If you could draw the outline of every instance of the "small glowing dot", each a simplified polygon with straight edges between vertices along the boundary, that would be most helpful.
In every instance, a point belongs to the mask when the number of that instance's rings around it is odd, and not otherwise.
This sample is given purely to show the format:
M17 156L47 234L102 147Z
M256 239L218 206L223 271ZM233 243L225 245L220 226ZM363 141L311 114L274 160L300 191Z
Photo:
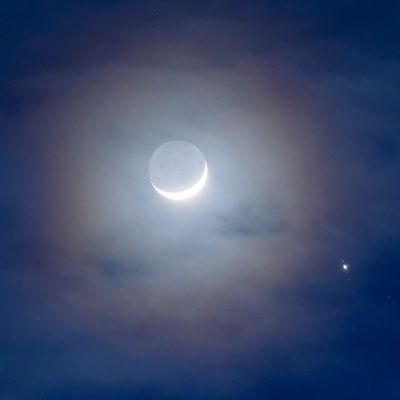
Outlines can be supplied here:
M347 271L349 268L348 264L343 263L345 264L342 265L343 270Z

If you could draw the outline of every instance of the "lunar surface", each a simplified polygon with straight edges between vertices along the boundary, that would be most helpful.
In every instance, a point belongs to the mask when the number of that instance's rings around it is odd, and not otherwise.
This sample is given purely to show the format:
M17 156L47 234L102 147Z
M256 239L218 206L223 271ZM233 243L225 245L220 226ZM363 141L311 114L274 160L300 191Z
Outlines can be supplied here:
M205 159L197 147L188 142L182 141L171 141L162 145L155 151L150 160L149 169L150 180L155 190L164 197L173 200L185 200L191 198L201 191L206 182L208 174L208 167Z

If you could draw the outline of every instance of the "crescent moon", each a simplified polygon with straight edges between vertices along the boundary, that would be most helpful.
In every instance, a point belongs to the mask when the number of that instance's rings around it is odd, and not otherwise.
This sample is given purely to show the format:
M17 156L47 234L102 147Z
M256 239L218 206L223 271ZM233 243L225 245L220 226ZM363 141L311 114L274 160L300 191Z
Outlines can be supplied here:
M201 191L205 184L208 176L208 168L206 160L205 162L204 170L202 175L196 183L187 189L177 192L172 192L164 191L160 189L151 181L152 185L157 192L164 197L171 200L179 201L186 200L194 196Z

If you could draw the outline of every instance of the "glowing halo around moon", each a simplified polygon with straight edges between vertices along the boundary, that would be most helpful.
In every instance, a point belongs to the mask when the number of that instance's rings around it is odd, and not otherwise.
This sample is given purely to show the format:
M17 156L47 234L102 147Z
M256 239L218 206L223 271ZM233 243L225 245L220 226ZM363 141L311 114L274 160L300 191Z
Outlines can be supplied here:
M175 140L166 143L159 147L153 154L150 160L149 167L149 175L151 184L157 193L170 200L177 201L183 201L191 198L198 194L203 188L208 178L208 166L206 161L202 154L197 147L190 143L185 141Z

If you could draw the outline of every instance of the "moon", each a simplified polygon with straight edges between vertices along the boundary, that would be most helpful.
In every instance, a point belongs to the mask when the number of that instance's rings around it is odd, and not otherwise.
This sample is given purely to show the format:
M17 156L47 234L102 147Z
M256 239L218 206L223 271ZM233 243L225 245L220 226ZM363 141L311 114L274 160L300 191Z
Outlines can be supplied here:
M203 155L198 148L189 142L178 140L174 140L161 145L153 154L149 163L149 175L151 184L157 193L166 198L171 200L180 201L186 200L193 197L201 191L207 181L208 173L208 165Z

